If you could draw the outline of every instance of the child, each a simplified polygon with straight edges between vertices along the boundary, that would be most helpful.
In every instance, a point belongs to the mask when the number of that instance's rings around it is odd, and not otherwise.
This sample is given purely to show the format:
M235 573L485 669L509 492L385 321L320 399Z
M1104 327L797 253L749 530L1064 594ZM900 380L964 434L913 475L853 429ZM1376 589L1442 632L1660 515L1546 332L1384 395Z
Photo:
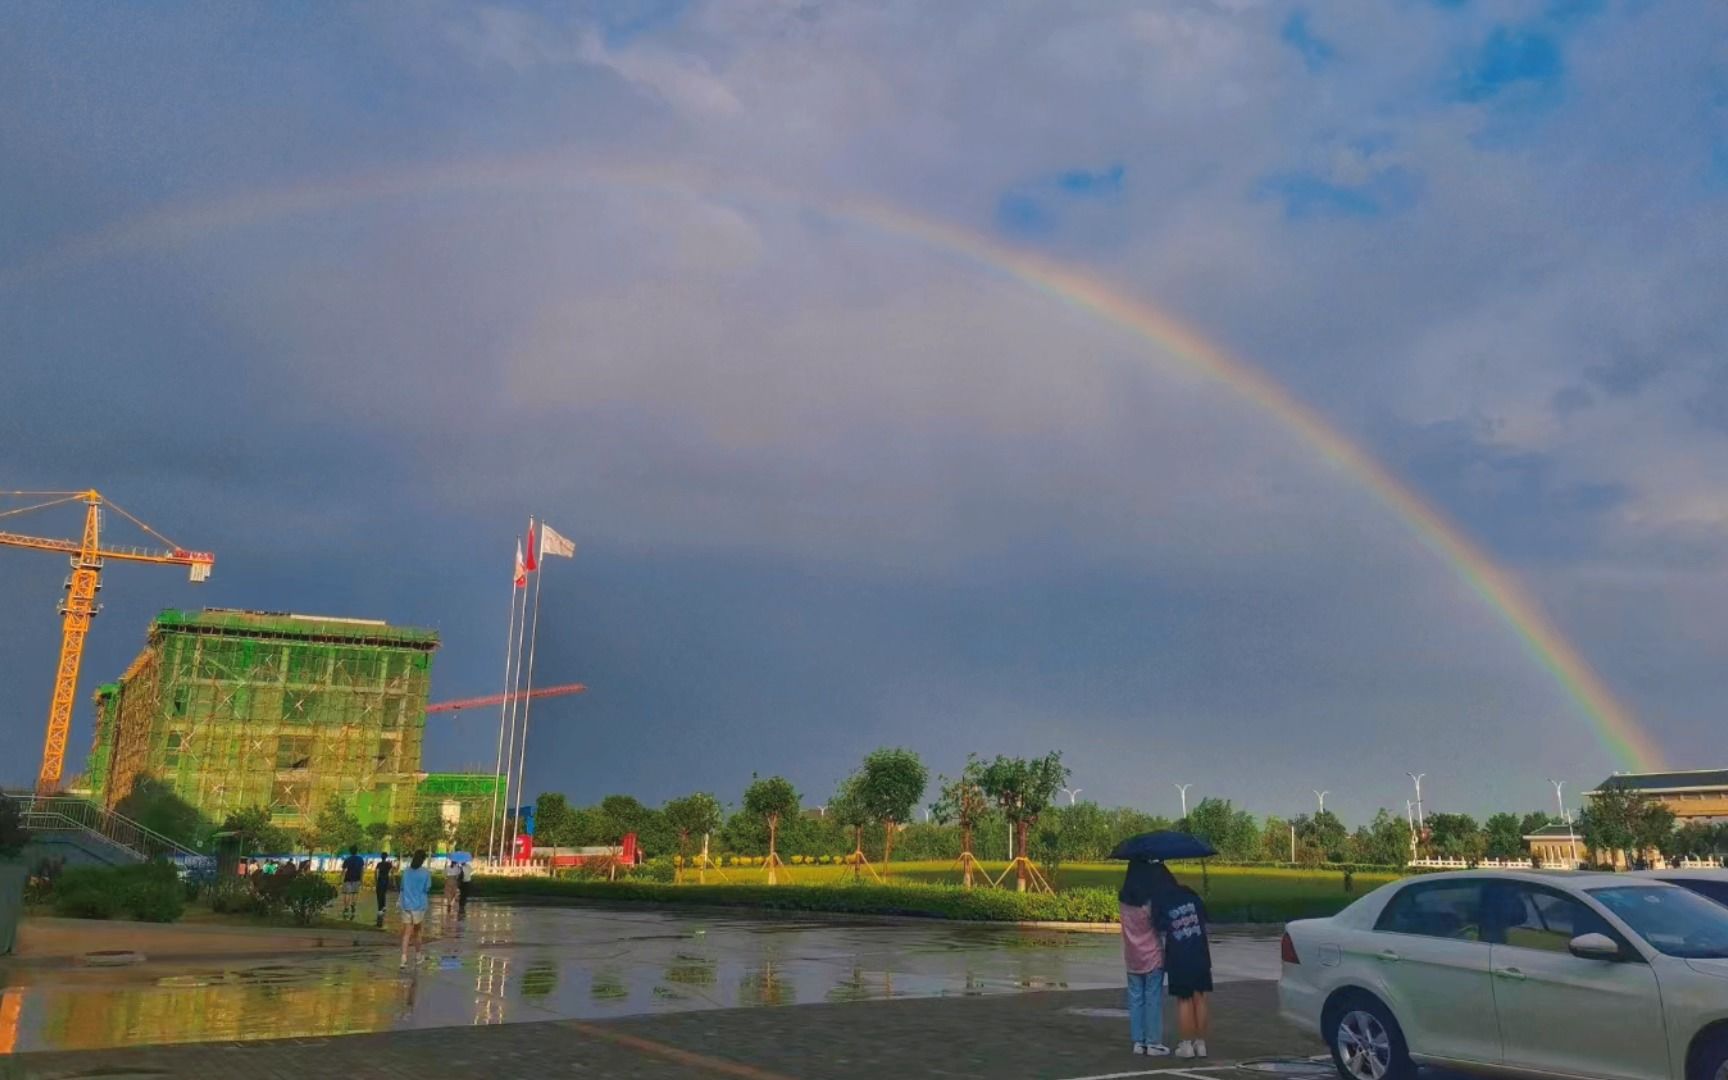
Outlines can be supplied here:
M1131 860L1119 897L1119 912L1127 972L1130 1025L1134 1053L1138 1055L1165 1056L1171 1051L1163 1042L1163 952L1159 933L1153 924L1151 905L1160 881L1151 863Z
M428 854L421 849L413 854L410 868L401 874L399 903L403 924L401 967L407 969L409 950L411 943L417 959L421 945L423 926L428 912L431 875L424 865Z
M1205 1058L1208 1054L1206 1039L1209 1033L1208 995L1213 988L1205 906L1198 894L1179 884L1163 863L1154 864L1157 879L1151 908L1154 925L1164 934L1164 963L1169 982L1169 993L1179 1001L1179 1032L1182 1039L1175 1052L1177 1058Z

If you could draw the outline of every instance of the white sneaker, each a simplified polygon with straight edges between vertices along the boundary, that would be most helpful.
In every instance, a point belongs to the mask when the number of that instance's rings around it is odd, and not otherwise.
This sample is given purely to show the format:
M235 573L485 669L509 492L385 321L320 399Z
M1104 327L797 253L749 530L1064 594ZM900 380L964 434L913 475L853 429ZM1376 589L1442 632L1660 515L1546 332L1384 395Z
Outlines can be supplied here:
M1143 1056L1147 1053L1145 1044L1139 1042L1133 1043L1133 1053L1138 1056Z
M1208 1054L1207 1046L1204 1040L1195 1040L1194 1044L1195 1056L1198 1058L1206 1058Z
M1171 1051L1169 1047L1161 1043L1150 1043L1145 1045L1144 1053L1148 1056L1154 1056L1161 1057L1170 1055Z
M1180 1042L1174 1054L1175 1057L1185 1059L1197 1057L1194 1044L1191 1041L1185 1040Z

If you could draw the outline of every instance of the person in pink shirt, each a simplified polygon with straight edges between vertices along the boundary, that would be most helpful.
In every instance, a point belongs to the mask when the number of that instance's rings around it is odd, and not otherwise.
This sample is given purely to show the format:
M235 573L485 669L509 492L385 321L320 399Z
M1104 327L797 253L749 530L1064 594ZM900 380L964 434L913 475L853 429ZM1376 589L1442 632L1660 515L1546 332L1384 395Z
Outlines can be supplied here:
M1130 861L1119 897L1119 913L1127 974L1129 1018L1134 1053L1138 1055L1165 1056L1172 1052L1162 1040L1163 1028L1164 957L1161 937L1152 920L1151 902L1161 880L1150 862Z

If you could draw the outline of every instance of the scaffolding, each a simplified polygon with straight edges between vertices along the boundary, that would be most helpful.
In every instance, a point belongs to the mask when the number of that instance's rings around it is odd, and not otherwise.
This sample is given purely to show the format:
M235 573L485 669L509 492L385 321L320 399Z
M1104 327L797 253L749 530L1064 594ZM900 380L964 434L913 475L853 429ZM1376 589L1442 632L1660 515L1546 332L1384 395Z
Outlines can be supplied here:
M118 682L98 689L96 733L87 770L93 797L113 809L143 776L162 781L214 823L236 810L263 805L283 827L305 827L336 796L364 823L402 824L415 813L431 658L438 645L437 632L356 619L208 609L200 612L164 611L150 625L146 647Z

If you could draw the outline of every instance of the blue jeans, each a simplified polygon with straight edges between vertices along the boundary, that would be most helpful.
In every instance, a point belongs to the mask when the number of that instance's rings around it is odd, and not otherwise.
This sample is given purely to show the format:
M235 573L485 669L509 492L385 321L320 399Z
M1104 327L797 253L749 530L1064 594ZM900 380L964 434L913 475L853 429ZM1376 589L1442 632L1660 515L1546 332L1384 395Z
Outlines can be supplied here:
M1128 991L1128 1006L1132 1040L1136 1043L1156 1044L1162 1042L1163 1018L1164 972L1159 969L1145 974L1128 973L1127 977Z

